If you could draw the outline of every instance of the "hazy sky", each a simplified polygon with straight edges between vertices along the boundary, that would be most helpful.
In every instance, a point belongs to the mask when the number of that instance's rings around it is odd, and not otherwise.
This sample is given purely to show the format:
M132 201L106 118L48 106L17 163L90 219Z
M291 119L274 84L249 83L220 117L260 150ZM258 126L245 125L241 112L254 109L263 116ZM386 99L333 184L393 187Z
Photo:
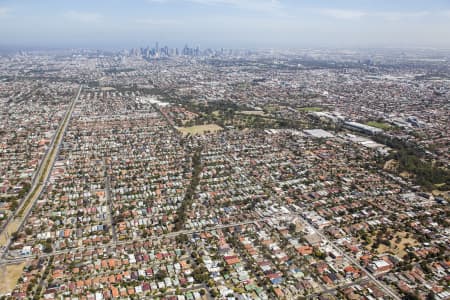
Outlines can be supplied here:
M450 0L97 0L0 0L0 46L81 47L135 47L153 45L155 41L159 41L160 45L182 46L186 43L193 46L236 48L247 47L276 48L327 47L425 47L450 48Z

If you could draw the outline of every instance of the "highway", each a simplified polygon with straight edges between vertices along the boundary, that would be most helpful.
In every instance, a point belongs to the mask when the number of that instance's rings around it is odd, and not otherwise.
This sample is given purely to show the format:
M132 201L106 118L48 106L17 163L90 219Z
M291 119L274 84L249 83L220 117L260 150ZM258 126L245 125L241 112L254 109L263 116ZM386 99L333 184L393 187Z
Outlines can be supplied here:
M59 150L76 104L82 91L82 87L81 85L76 96L71 103L54 136L53 142L51 143L46 155L42 161L37 172L36 180L32 186L29 193L26 198L17 209L14 214L13 218L10 219L1 234L0 240L3 247L1 251L0 257L4 258L11 243L11 235L21 229L25 221L30 213L32 208L44 189L46 183L50 176L54 164L58 155Z

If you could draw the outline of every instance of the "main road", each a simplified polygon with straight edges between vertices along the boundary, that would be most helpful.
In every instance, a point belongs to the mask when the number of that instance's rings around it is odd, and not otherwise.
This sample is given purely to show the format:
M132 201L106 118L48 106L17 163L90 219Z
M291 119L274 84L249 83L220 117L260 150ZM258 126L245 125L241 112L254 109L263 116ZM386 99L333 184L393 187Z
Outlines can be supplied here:
M345 258L349 261L363 270L365 274L369 278L387 295L396 300L401 300L401 298L385 284L376 278L367 268L360 265L354 258L349 255L343 250L334 242L329 240L321 231L315 228L313 224L306 220L302 217L300 217L304 224L308 224L311 229L318 235L320 236L323 241L324 241L332 247Z
M121 241L112 241L106 244L90 246L85 246L56 251L54 252L45 254L45 253L39 255L39 258L45 258L57 255L89 250L97 250L98 248L109 249L114 249L119 246L131 245L137 243L148 241L160 240L166 238L174 238L180 235L187 234L187 235L200 232L211 231L233 227L252 224L256 222L266 221L277 217L271 216L273 217L269 217L230 224L226 224L210 227L201 228L197 229L183 230L175 232L168 233L156 236L152 236L147 238L140 238ZM9 255L0 259L0 266L5 265L17 264L25 261L31 258L35 258L35 255L21 256L13 256Z
M59 150L72 115L82 90L82 85L81 85L76 96L72 101L54 136L53 140L48 150L37 171L36 179L25 199L14 213L13 217L9 219L0 236L0 244L2 247L0 254L0 258L4 258L11 243L11 236L16 232L20 230L31 211L32 208L42 192L49 177L54 164L59 152Z

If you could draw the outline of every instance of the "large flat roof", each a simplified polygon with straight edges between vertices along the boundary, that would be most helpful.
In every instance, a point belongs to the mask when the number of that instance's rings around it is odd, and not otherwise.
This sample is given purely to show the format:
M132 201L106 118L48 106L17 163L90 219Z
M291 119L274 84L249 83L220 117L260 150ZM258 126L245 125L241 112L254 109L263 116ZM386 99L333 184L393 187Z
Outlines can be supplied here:
M327 131L320 129L313 129L309 130L304 130L305 133L312 136L319 138L330 138L334 137L334 135Z

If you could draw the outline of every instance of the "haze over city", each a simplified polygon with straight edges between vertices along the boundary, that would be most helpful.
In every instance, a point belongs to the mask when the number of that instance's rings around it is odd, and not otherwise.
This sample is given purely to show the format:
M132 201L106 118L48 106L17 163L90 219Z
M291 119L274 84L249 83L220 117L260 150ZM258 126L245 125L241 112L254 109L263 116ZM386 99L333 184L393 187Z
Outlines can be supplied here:
M178 46L189 43L203 47L247 48L362 47L417 47L450 48L450 2L445 0L394 0L348 0L337 1L323 0L314 1L298 0L101 0L97 1L83 0L72 1L28 0L1 0L0 5L0 46L45 47L72 47L123 48L137 46L144 46L150 41L159 41L170 46Z

